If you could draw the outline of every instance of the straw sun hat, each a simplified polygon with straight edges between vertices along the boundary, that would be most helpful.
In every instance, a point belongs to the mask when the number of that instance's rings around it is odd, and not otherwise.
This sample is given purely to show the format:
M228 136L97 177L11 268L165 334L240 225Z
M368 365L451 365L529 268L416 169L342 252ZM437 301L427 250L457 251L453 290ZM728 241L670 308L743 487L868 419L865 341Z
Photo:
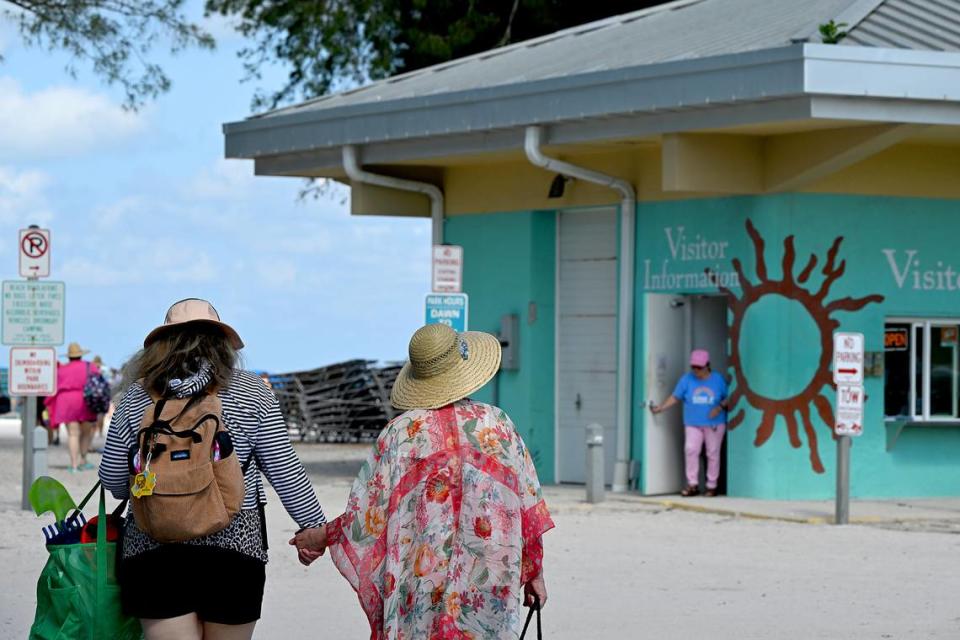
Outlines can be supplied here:
M144 347L147 347L168 332L188 324L204 324L217 327L224 332L234 349L239 350L243 348L244 344L238 334L232 327L221 321L218 313L210 302L196 298L188 298L175 303L168 310L163 324L149 333L144 341Z
M81 357L90 351L82 348L79 343L75 342L71 342L68 346L67 353L68 358L77 358Z
M485 385L498 371L501 359L501 347L497 337L481 332L470 332L458 333L445 324L432 324L423 327L415 332L409 343L409 361L404 365L395 382L391 396L392 405L400 409L435 409L464 398Z

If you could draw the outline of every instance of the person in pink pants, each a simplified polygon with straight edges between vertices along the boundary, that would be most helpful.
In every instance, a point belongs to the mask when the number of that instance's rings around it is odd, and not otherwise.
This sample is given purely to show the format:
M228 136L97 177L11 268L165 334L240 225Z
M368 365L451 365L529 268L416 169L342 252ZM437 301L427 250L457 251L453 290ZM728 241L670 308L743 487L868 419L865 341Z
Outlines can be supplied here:
M658 414L682 402L685 431L685 471L687 486L680 492L685 498L699 494L699 460L701 451L706 445L707 463L705 496L715 497L720 468L720 452L726 428L726 414L728 391L726 382L721 375L711 370L709 351L698 349L691 353L690 361L691 371L682 376L670 397L659 405L650 408L653 413Z

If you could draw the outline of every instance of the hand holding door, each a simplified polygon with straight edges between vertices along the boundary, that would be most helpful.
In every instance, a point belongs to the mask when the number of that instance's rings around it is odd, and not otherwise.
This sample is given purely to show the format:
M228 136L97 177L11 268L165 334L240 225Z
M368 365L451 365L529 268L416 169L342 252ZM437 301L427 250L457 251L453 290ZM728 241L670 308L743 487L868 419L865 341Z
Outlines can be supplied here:
M656 415L670 408L678 403L677 399L671 395L661 404L657 405L652 401L649 402L649 406L652 413Z

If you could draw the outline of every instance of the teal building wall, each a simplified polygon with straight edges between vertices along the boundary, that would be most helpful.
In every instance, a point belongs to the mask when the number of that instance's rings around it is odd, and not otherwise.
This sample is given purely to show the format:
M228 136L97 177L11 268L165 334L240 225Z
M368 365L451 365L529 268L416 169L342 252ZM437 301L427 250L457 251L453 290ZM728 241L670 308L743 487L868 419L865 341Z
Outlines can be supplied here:
M475 399L486 402L493 401L494 384L499 384L499 404L510 416L534 457L541 482L552 483L555 477L554 412L556 214L551 211L455 216L445 221L444 241L464 247L464 290L469 296L469 329L495 333L499 332L501 315L518 314L520 323L520 365L517 371L501 371L498 380L490 383L474 395Z
M640 203L637 210L636 314L632 452L643 465L644 361L643 327L645 292L718 294L718 285L728 287L732 296L728 324L738 325L741 339L730 346L732 391L745 385L769 403L756 407L746 395L739 398L730 418L743 414L729 433L726 474L729 495L777 499L825 499L834 495L836 451L829 424L835 394L821 362L824 330L863 332L867 351L883 353L884 320L893 317L960 318L960 257L955 240L960 234L960 202L947 200L803 194L786 194ZM510 414L534 454L542 482L555 481L554 414L556 215L550 211L453 216L446 221L445 241L465 247L464 288L470 296L470 329L497 332L502 314L515 313L520 317L520 370L500 373L500 405ZM851 494L858 497L960 496L960 425L908 425L890 450L887 435L898 426L884 419L883 376L867 377L864 434L853 441ZM765 287L788 293L746 296L745 281L757 292ZM478 400L492 401L493 386L489 385L476 394ZM797 300L805 296L821 323ZM789 423L796 423L796 439L789 438ZM792 257L785 241L792 236ZM784 265L792 276L784 283Z
M835 391L828 385L810 384L821 371L821 327L799 299L808 291L817 315L829 320L829 331L862 331L866 350L883 353L884 319L901 316L957 319L960 314L960 258L955 239L960 231L959 202L944 200L796 194L639 204L637 234L637 326L642 326L645 292L716 293L719 287L704 273L709 269L740 303L740 317L731 309L729 325L740 324L740 340L729 347L738 357L727 373L738 384L771 401L758 408L741 396L730 418L743 411L742 421L729 433L727 476L730 495L783 499L819 499L834 495L836 447L825 419L831 414ZM907 426L893 448L887 451L887 430L896 426L883 420L884 380L879 376L866 378L865 433L853 440L851 494L857 497L960 495L960 425ZM634 454L642 457L642 439L639 401L634 402ZM790 291L791 295L756 294L763 282ZM758 443L758 431L765 420L773 420L770 438ZM820 296L831 252L835 252L828 289ZM644 398L643 375L637 371L634 398ZM799 441L790 444L787 422L796 420ZM638 338L634 362L644 363L644 346ZM816 445L803 425L808 415ZM785 241L793 236L793 260ZM756 240L751 239L748 222L754 227ZM784 283L784 266L792 276Z

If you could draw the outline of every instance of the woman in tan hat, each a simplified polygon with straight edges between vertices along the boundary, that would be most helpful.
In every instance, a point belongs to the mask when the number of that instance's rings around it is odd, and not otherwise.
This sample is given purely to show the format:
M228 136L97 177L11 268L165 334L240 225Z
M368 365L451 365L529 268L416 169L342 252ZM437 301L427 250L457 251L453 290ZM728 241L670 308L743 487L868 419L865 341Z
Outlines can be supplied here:
M495 375L500 365L500 344L494 336L478 332L457 333L445 324L431 324L416 331L409 344L409 360L399 375L392 392L392 404L407 411L386 426L354 484L344 514L327 527L332 560L357 593L371 627L371 638L517 638L521 621L521 592L528 606L547 601L542 572L542 534L553 527L529 453L509 417L501 409L467 399ZM299 535L291 541L312 561L325 550Z
M92 469L94 465L88 462L87 457L94 433L94 426L97 416L85 403L83 390L89 375L99 373L99 367L95 364L84 361L82 356L89 352L83 348L76 342L71 342L68 347L66 364L57 363L57 393L46 398L45 402L50 418L50 430L57 430L60 424L67 424L70 459L69 473Z
M221 321L214 307L206 300L188 299L173 304L162 325L145 337L144 348L125 366L124 379L127 383L110 422L100 472L102 482L118 499L130 498L135 505L124 528L119 578L124 612L142 620L146 640L250 639L261 611L267 557L264 512L265 494L260 472L265 474L306 541L323 540L325 518L302 464L293 451L277 399L254 373L241 370L237 359L243 343L235 330ZM216 502L228 522L204 529L210 533L190 538L177 528L192 532L211 510L183 506L193 495L183 487L194 472L208 473L210 466L220 470L213 475L221 500ZM149 534L164 509L191 514L182 524L168 517L163 544ZM225 461L235 468L230 491L224 491L220 474L230 474L230 467L216 466ZM200 418L181 427L179 416L191 416L190 406ZM229 500L238 507L233 516L223 508Z

